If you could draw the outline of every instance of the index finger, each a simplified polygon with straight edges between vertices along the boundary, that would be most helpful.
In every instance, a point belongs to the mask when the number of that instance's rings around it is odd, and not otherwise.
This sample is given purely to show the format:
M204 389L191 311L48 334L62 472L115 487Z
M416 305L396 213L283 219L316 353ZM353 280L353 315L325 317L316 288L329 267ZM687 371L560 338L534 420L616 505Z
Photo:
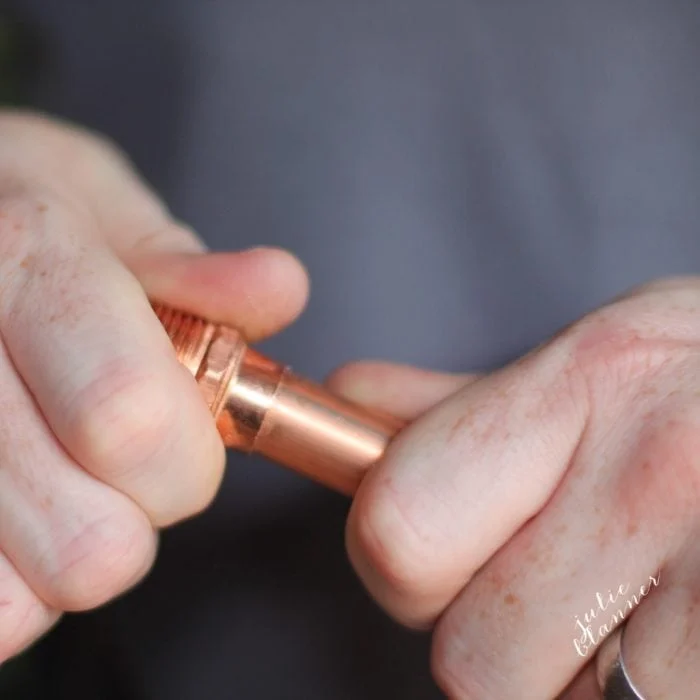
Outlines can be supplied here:
M572 458L586 422L585 403L575 397L582 391L566 370L568 359L555 349L534 355L469 385L406 428L390 446L382 462L369 472L359 489L348 520L348 551L356 570L374 597L390 614L406 624L420 627L432 622L486 562L547 502Z

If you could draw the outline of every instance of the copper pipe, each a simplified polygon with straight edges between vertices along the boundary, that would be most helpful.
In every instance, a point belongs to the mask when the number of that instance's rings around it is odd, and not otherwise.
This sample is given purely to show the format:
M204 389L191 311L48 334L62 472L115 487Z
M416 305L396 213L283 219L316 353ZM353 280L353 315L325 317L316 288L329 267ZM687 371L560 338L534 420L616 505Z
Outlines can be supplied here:
M320 386L293 374L290 370L248 347L240 333L232 328L212 323L154 302L153 307L171 339L180 362L193 374L216 421L218 429L227 447L248 453L258 453L333 489L349 495L354 493L367 469L381 457L389 442L404 425L397 418L375 412L335 396Z

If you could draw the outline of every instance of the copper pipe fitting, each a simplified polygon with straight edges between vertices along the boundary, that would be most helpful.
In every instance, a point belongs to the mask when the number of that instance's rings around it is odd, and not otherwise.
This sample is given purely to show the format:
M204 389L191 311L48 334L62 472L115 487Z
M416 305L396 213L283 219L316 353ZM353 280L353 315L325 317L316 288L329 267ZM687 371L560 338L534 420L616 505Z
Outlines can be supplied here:
M227 447L248 453L258 453L333 489L350 495L355 492L366 470L381 457L391 439L404 425L396 418L374 412L333 395L322 387L293 374L290 370L250 348L236 329L215 324L154 302L153 307L173 343L178 359L194 376L216 421L218 429Z

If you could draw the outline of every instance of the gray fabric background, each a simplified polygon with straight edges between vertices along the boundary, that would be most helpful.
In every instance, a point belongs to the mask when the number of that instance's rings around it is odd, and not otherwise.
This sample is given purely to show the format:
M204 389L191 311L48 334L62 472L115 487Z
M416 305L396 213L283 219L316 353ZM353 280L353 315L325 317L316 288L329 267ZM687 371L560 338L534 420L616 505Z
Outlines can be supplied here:
M580 314L631 285L662 275L697 272L700 259L700 6L692 0L240 0L25 1L17 3L45 48L34 103L108 133L124 147L180 217L194 225L215 249L277 243L295 251L310 268L314 293L303 319L264 349L316 378L348 359L371 356L453 370L491 368L513 358ZM346 502L269 464L232 457L223 491L210 513L167 534L156 570L140 589L99 613L72 619L35 652L48 667L54 698L180 700L232 698L439 698L428 676L428 639L398 630L373 608L354 579L341 549Z

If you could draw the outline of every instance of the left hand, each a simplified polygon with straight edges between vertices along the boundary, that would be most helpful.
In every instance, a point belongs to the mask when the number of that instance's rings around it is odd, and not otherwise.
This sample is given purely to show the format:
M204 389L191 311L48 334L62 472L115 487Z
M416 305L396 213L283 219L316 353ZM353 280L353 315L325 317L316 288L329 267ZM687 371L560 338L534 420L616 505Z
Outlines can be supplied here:
M450 697L466 700L550 700L554 697L583 700L599 698L592 662L599 645L623 619L628 620L624 656L631 677L649 700L696 698L698 694L700 638L700 299L700 279L676 279L645 286L591 314L508 367L483 377L443 375L384 364L363 363L343 368L329 380L333 388L351 398L415 420L391 445L383 461L366 475L352 507L347 530L348 555L370 593L389 614L410 628L434 627L432 668L437 682Z

